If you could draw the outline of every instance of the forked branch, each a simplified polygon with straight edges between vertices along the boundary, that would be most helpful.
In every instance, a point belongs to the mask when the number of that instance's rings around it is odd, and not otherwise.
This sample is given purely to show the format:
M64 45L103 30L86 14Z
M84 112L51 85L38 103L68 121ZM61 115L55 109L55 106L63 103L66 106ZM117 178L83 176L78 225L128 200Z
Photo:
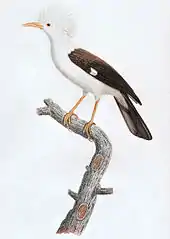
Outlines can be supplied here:
M69 211L56 233L58 234L65 233L73 233L77 235L81 235L87 224L89 220L93 210L98 195L105 195L114 193L112 188L103 188L100 186L100 182L103 175L107 168L111 158L112 150L112 146L107 136L100 128L95 125L91 127L92 136L92 140L95 144L96 148L96 151L92 158L90 163L87 167L77 194L69 189L68 194L75 200L73 208ZM62 110L60 106L56 104L50 99L43 100L47 107L37 108L37 115L46 115L50 116L54 119L59 123L65 127L63 124L63 119L66 112ZM75 133L80 135L85 138L88 138L83 132L83 128L86 122L86 121L76 118L73 114L71 124L69 129Z

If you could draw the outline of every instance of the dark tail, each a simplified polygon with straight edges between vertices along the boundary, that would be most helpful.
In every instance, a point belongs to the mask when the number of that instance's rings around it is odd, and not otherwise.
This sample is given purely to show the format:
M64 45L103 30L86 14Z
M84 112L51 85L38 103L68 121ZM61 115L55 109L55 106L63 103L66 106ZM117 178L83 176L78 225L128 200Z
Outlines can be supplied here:
M122 96L125 102L126 102L126 106L123 106L122 103L121 99L114 97L118 106L125 121L131 133L140 138L142 138L146 140L151 140L152 138L152 136L148 128L143 120L139 114L131 101L127 95L123 95L122 93Z

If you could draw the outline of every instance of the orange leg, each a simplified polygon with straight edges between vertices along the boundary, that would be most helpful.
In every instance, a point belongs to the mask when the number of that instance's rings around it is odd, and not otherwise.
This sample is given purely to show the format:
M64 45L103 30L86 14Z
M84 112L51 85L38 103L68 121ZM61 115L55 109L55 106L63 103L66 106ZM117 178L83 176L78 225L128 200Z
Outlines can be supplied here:
M75 109L78 107L85 97L87 95L83 95L74 106L69 112L65 114L63 121L64 121L64 125L65 125L69 126L71 123L71 116L73 115L77 116L74 114Z
M88 138L91 138L91 133L90 129L93 124L96 124L92 121L94 121L95 113L96 115L97 108L99 101L98 99L95 103L95 105L92 113L91 120L87 123L86 123L84 127L83 132L87 134Z

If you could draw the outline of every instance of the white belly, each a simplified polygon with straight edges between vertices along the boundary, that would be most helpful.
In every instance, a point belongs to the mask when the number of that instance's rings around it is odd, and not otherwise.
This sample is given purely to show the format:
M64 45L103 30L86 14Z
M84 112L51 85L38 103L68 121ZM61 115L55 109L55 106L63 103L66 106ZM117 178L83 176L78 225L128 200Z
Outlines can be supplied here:
M54 63L57 69L68 79L81 88L84 92L85 93L92 93L95 97L96 99L101 97L103 95L110 95L115 96L120 99L124 99L123 98L121 94L118 90L114 89L98 80L93 76L87 73L71 61L68 56L68 51L69 53L71 49L70 45L66 45L60 44L54 46L52 43L51 48L51 55Z
M120 94L117 90L110 87L104 84L100 81L96 79L92 76L87 73L79 67L73 63L72 62L67 55L64 55L56 64L54 60L54 62L59 71L67 78L75 84L82 88L84 92L88 93L89 92L95 95L97 98L101 96L102 95L114 95L116 96Z

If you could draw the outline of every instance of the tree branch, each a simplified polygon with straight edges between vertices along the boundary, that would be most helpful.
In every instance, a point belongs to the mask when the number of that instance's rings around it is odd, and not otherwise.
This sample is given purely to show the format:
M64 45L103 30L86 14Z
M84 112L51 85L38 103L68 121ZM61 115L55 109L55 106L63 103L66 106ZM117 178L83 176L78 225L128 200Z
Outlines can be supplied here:
M100 128L93 124L91 128L92 136L92 140L95 144L96 148L96 151L92 158L90 163L87 167L77 194L69 189L68 193L75 201L73 208L69 211L56 233L58 234L65 233L72 233L80 235L86 227L92 213L98 195L104 195L113 193L113 188L101 188L100 183L102 177L107 168L111 158L112 150L112 146L107 136ZM54 119L59 123L65 127L63 124L63 119L66 112L62 110L60 106L56 104L50 99L43 100L47 107L37 108L37 115L46 115L50 116ZM73 114L71 124L69 129L75 133L87 138L87 137L83 132L83 128L86 122L86 121L76 118Z

